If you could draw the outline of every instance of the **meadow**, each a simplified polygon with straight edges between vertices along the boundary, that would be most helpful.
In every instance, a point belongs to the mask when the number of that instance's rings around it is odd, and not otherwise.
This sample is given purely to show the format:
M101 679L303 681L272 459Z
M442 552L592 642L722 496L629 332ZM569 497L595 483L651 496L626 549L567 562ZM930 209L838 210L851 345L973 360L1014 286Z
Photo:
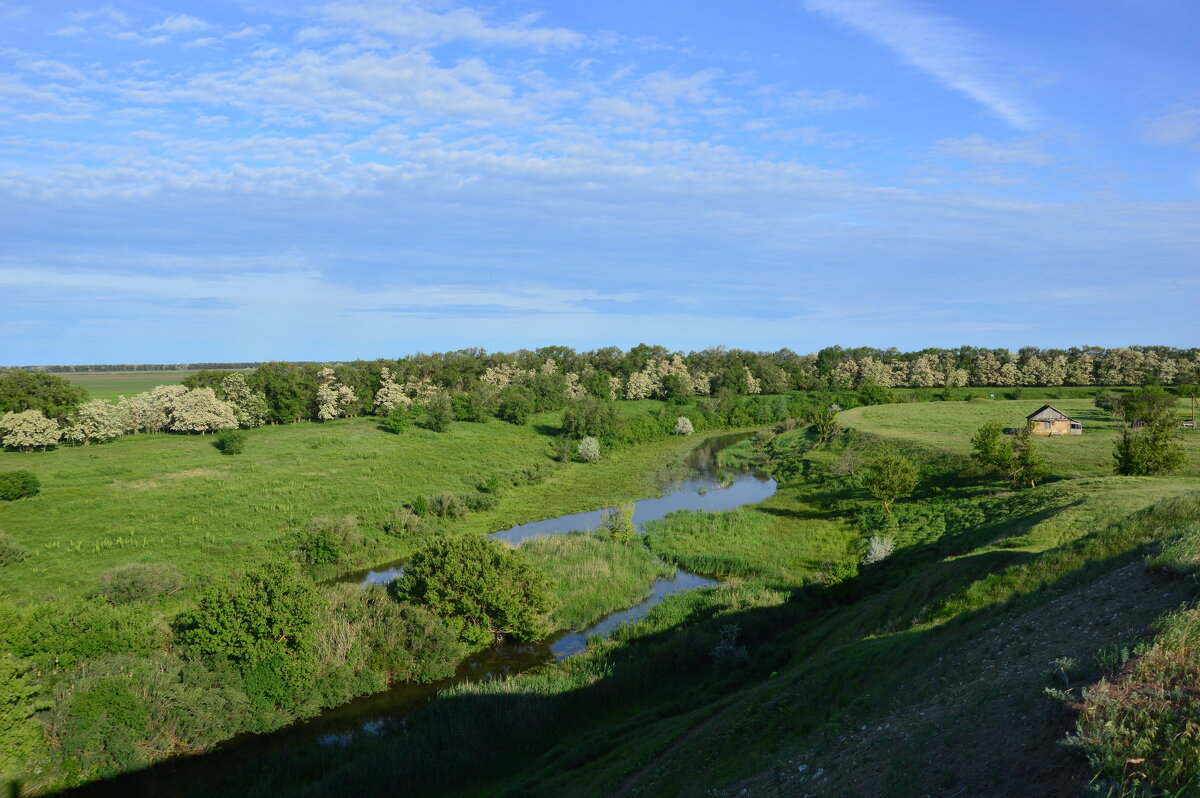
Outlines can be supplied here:
M540 484L515 485L505 490L496 507L441 525L461 531L490 532L521 523L657 494L663 475L694 442L680 438L612 451L595 464L553 462L554 439L539 431L557 423L557 415L533 416L529 425L454 423L448 433L436 433L417 427L399 436L382 430L374 417L249 429L244 455L227 456L215 449L213 436L131 434L106 444L31 453L0 452L0 470L16 468L32 471L43 484L39 496L0 505L0 527L32 556L0 570L0 597L22 600L77 596L92 590L101 572L132 562L171 562L183 570L191 587L288 550L290 537L318 518L354 517L368 542L346 566L363 566L407 556L420 541L381 531L393 513L419 496L477 493L477 486L492 476L502 483L540 478ZM190 589L175 597L186 604Z
M87 390L91 398L114 401L123 395L128 397L138 393L149 391L159 385L169 385L180 384L186 377L199 373L194 370L167 370L161 371L106 372L66 372L58 375Z
M1007 427L1022 427L1026 417L1048 402L1041 399L1002 400L975 399L964 402L907 403L866 406L844 411L838 417L841 424L870 434L960 454L970 454L973 433L986 423L997 422ZM1055 408L1083 423L1083 435L1039 437L1038 442L1056 477L1071 477L1111 475L1113 466L1112 451L1121 423L1108 412L1098 409L1087 399L1048 400ZM1200 476L1200 433L1194 430L1181 430L1181 440L1188 455L1188 464L1181 474L1188 476ZM1190 416L1190 404L1181 398L1178 403L1180 421Z

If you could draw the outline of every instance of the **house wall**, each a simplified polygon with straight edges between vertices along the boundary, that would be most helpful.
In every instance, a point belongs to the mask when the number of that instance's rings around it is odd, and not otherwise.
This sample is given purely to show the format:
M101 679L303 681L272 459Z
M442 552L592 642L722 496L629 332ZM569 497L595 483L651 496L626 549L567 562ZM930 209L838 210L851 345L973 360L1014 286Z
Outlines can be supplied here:
M1042 435L1057 435L1080 434L1082 431L1078 429L1072 430L1070 421L1066 419L1062 419L1048 422L1034 422L1032 433Z

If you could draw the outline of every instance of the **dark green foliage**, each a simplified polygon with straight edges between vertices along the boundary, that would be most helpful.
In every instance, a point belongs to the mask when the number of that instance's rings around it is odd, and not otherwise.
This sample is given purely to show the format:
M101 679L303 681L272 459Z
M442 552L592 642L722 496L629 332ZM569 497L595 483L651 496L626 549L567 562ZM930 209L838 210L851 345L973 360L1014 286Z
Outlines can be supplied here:
M19 781L19 776L29 769L43 738L42 726L34 717L37 690L26 676L26 668L9 654L0 652L0 779L11 783Z
M1127 475L1159 475L1171 473L1184 465L1185 456L1179 441L1178 421L1176 417L1176 397L1156 386L1132 391L1123 398L1120 408L1125 423L1114 452L1116 473Z
M604 442L613 442L622 433L622 420L613 402L595 399L589 396L574 402L564 411L562 423L563 433L572 438L579 439L586 437L594 437ZM628 423L638 424L637 418Z
M238 581L222 581L211 586L201 595L196 608L180 615L176 621L177 640L188 651L216 662L229 661L248 679L247 690L283 703L277 690L299 691L309 684L315 667L313 654L314 624L321 599L313 584L288 563L268 563L249 571Z
M66 704L65 720L61 733L62 750L64 757L77 763L86 774L109 776L134 768L144 763L144 758L137 743L147 735L150 719L149 712L133 693L126 681L116 677L107 677L98 681L88 689L74 693Z
M530 413L534 412L535 397L532 391L524 386L512 385L506 387L501 391L497 415L503 421L517 425L524 425Z
M552 591L547 577L519 552L487 538L471 535L462 535L438 540L416 554L395 586L397 597L424 605L437 614L459 625L462 640L479 646L502 637L529 641L544 638L551 630L550 618L553 611Z
M890 389L871 382L865 382L859 385L857 391L863 405L874 405L894 403L898 401L897 397Z
M22 470L13 470L15 471L0 472L0 501L11 501L36 495L40 492L40 482L36 476L30 472Z
M436 432L447 432L454 418L454 412L449 398L440 394L426 401L424 405L424 423L427 428Z
M19 544L16 540L6 533L0 532L0 567L23 561L29 556L28 552L23 548Z
M48 417L61 420L65 419L82 403L88 400L88 392L84 388L73 384L65 378L44 372L12 369L0 373L0 416L9 411L17 413L32 409L41 411Z
M224 370L215 370L205 369L185 377L181 380L181 384L190 389L203 388L211 388L217 393L218 397L224 399L223 381L231 372Z
M478 388L473 390L454 394L452 398L452 406L455 419L468 422L484 423L497 411L497 402L493 394Z
M246 433L240 430L232 429L223 429L218 432L216 440L214 444L223 454L230 455L241 454L244 450L245 442L247 437Z
M1102 391L1096 395L1093 402L1096 407L1106 411L1113 415L1119 414L1121 410L1122 400L1122 395L1116 392L1110 391Z
M344 516L335 518L325 517L316 519L297 535L297 553L300 561L307 564L329 564L338 562L362 543L362 536L358 528L357 519L353 516Z
M602 533L622 545L630 546L637 536L637 530L633 520L635 507L632 503L627 503L620 506L604 510L602 514L601 527Z
M164 596L171 595L180 591L183 587L183 576L178 567L170 563L134 563L109 570L100 575L97 594L112 604L128 604L136 602L153 602Z
M474 512L491 510L498 506L499 500L495 495L487 494L476 493L472 494L465 494L460 497L467 509Z
M313 369L308 369L293 363L275 362L261 365L249 376L248 383L252 390L263 395L267 404L267 420L272 423L293 423L302 419L315 417L318 383Z
M423 517L428 516L430 513L428 501L424 495L418 495L411 503L409 506L416 515Z
M396 406L386 417L384 421L384 425L387 429L396 434L402 434L408 430L412 425L413 421L413 414L410 408L403 406Z
M595 370L582 378L582 384L587 390L590 395L598 399L607 400L611 398L611 393L610 379L612 375L609 371L601 370Z
M561 373L556 372L548 374L537 372L528 379L527 384L534 397L534 412L546 412L561 409L568 401L566 377Z
M815 407L809 413L806 420L821 443L827 443L840 432L840 426L836 419L837 410L832 409L837 406Z
M153 611L145 605L114 606L99 598L80 601L43 603L13 619L0 632L0 643L19 656L31 659L41 670L50 671L69 667L82 660L88 660L105 654L126 652L146 655L161 648L167 640L167 630Z
M972 439L972 458L989 470L1008 479L1012 487L1033 486L1048 474L1048 466L1036 443L1031 423L1011 436L1005 435L1001 423L990 423L980 428Z

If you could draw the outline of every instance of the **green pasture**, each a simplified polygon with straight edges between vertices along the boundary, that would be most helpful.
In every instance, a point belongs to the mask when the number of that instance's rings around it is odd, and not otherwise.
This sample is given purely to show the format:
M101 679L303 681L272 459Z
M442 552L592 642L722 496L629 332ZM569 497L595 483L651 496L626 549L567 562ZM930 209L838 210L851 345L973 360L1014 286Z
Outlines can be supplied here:
M473 514L457 522L438 522L446 528L490 532L518 523L591 509L657 493L659 474L698 441L683 437L603 454L599 463L553 465L554 440L531 425L456 423L443 435L417 427L400 436L381 430L377 418L363 417L320 424L308 422L248 430L245 454L227 457L213 447L214 436L131 435L107 444L30 453L0 452L0 470L23 469L33 472L43 484L39 496L0 504L0 528L32 555L0 570L0 596L23 600L73 596L90 591L102 571L131 562L173 562L195 582L242 568L279 550L288 535L318 517L355 515L368 539L361 566L406 556L420 542L389 535L380 529L390 514L420 495L475 492L477 484L491 475L508 476L539 467L550 476L543 482L507 489L495 509ZM546 428L554 419L539 417L536 421Z
M185 378L198 372L193 370L171 370L165 371L109 372L75 372L58 374L75 384L86 388L91 398L96 398L114 401L122 395L131 396L138 393L152 390L155 386L179 384Z
M838 414L842 425L867 433L961 454L970 454L972 434L985 423L998 422L1010 427L1023 427L1026 417L1048 402L1040 399L998 400L978 399L962 402L903 403L860 407ZM1053 406L1083 424L1083 435L1039 437L1038 441L1049 462L1055 476L1068 477L1107 475L1113 472L1113 448L1121 423L1086 399L1050 400ZM1179 474L1187 476L1200 476L1200 435L1192 430L1180 430L1189 462ZM1185 400L1179 400L1179 421L1189 417L1191 405Z

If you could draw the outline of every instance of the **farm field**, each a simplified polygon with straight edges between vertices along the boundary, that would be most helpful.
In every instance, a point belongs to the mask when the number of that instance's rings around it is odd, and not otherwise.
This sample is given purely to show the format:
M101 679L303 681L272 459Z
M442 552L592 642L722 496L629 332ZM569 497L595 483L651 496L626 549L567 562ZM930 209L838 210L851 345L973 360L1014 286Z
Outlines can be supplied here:
M115 401L122 395L127 396L151 390L158 385L171 385L181 383L183 379L199 372L192 370L165 370L160 371L108 372L69 372L57 374L73 383L87 389L91 398Z
M360 566L407 556L416 542L384 533L380 528L388 516L419 495L474 493L481 480L541 468L549 476L540 484L510 488L495 509L474 513L451 525L458 531L490 532L520 523L655 494L660 473L695 441L674 439L615 452L593 464L554 465L552 438L538 432L536 425L556 424L557 416L534 416L530 425L455 423L447 434L415 428L399 436L380 430L378 418L364 417L318 424L308 422L249 430L245 454L226 457L213 446L214 436L130 435L100 446L64 447L45 453L0 452L0 470L18 468L32 471L43 484L40 495L0 506L0 527L33 555L0 571L0 596L22 600L80 595L93 588L100 572L132 562L172 562L192 578L191 583L242 568L286 547L286 538L319 517L355 516L368 541Z
M1108 413L1095 407L1090 399L1044 400L1040 399L998 400L977 399L965 402L906 403L858 407L839 414L839 420L845 426L886 438L892 438L961 454L970 454L971 437L978 428L989 422L999 422L1008 427L1023 427L1026 417L1048 402L1083 425L1083 435L1038 437L1038 441L1049 462L1054 475L1060 477L1099 476L1112 475L1112 447L1121 423ZM1181 437L1189 462L1180 475L1200 477L1200 434L1190 430L1181 430ZM1180 421L1190 415L1190 404L1181 398L1178 404Z

